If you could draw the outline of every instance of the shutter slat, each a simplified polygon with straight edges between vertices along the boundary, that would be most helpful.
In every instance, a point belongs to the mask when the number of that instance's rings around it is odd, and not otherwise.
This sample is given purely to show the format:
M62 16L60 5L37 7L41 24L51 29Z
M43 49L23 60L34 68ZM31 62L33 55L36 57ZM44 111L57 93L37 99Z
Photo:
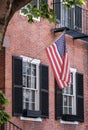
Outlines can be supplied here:
M13 104L12 108L13 114L14 116L18 116L22 115L22 59L19 57L15 57L13 56L12 60L13 64L12 62L12 67L13 71L12 69L13 75Z
M77 93L77 115L78 121L83 122L84 120L84 100L83 87L83 74L77 73L76 76L76 82L77 86L76 84L77 89L76 91ZM80 108L80 109L79 110L79 108Z
M49 116L49 100L48 93L49 95L48 90L49 92L48 87L48 66L41 64L40 67L40 85L41 95L41 99L40 97L41 104L40 102L41 106L40 105L41 109L41 116L44 118L48 118Z

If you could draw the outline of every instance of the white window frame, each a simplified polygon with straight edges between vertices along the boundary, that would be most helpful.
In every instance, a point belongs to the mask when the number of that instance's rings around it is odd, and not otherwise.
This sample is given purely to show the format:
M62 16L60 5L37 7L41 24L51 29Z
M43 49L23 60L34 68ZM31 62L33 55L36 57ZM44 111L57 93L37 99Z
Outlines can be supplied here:
M73 94L72 95L68 94L66 94L64 93L65 89L63 89L63 115L64 113L64 96L71 96L72 98L72 114L75 115L76 115L76 69L72 68L71 67L71 71L73 74ZM70 107L68 106L67 106L68 108ZM68 89L70 88L65 88ZM66 114L68 114L67 112ZM69 87L70 87L70 86L69 85Z
M29 3L20 9L20 15L23 16L28 16L26 14L22 13L21 9L22 10L24 7L26 9L28 4L31 4ZM33 20L41 22L40 21L40 17L37 18L33 17ZM39 0L37 0L37 7L39 10Z
M34 89L35 92L35 110L40 110L40 106L39 108L40 104L39 106L40 101L39 103L40 95L40 91L39 78L39 70L40 60L34 59L29 57L23 56L21 56L23 60L23 62L30 62L31 64L35 64L36 66L36 89ZM33 88L28 88L27 86L22 88L25 90L26 89L27 90L31 90L29 91L33 90ZM23 98L23 102L27 102L24 100ZM25 107L25 104L23 103L24 104L23 107ZM30 104L30 101L29 102Z

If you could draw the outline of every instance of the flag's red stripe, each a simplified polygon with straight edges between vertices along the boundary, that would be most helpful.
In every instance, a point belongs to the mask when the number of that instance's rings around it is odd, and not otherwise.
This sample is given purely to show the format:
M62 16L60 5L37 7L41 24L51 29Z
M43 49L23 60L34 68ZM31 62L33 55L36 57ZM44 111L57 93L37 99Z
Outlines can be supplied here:
M63 60L64 62L63 70L62 75L62 79L68 83L69 83L70 79L69 81L69 72L70 74L69 67L69 63L67 53L66 53Z
M70 76L69 78L70 74L70 68L68 58L67 53L66 55L67 59L66 57L67 61L66 59L66 67L65 76L64 80L69 84L70 82L70 78L69 80Z
M52 68L56 79L58 85L61 89L65 87L64 86L62 82L59 77L59 76L56 71L56 68L53 62L53 60L51 56L51 54L49 48L47 48L46 51L50 61L51 65Z
M51 46L47 49L49 49L51 56L53 60L54 64L56 68L57 73L58 72L60 78L61 76L61 71L62 69L58 62L55 54L52 46Z

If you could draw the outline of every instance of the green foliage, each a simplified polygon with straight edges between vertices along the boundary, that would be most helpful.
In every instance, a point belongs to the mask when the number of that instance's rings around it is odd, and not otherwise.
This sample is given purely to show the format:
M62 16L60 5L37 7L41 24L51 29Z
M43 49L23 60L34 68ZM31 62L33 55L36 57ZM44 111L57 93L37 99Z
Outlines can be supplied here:
M4 93L0 92L0 106L2 106L3 107L9 103L8 99L5 97Z
M33 18L36 18L41 17L45 19L48 19L49 22L51 22L55 23L56 21L56 16L52 8L51 10L48 5L49 4L47 4L43 1L42 0L39 4L39 8L35 7L35 6L33 2L30 2L26 7L21 10L22 13L28 17L28 21L29 23L33 23L34 22Z
M73 6L77 5L81 6L81 5L85 4L85 0L63 0L64 3L67 8L71 8Z
M4 124L5 123L12 118L3 110L0 110L0 124Z
M21 10L22 13L28 17L28 21L29 23L33 23L34 22L33 18L36 18L41 17L45 19L48 19L49 23L50 22L56 23L56 16L52 8L51 10L48 5L49 4L47 4L42 0L39 4L39 8L36 7L33 2L30 2L26 7ZM84 4L85 2L85 0L63 0L63 2L67 8L70 8L75 5L80 5L80 6Z
M4 108L9 102L7 98L5 97L4 93L0 91L0 124L4 124L5 123L12 118L10 116L7 112L5 112Z

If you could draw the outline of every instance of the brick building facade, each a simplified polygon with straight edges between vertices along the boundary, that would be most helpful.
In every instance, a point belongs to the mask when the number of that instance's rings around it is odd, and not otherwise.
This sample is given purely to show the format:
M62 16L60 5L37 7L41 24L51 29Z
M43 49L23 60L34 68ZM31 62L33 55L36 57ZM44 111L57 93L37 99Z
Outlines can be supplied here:
M12 117L11 121L13 122L24 130L51 130L49 129L56 130L71 130L69 129L76 130L87 130L88 128L88 93L88 87L87 89L88 81L88 43L83 40L77 39L73 39L73 37L67 34L66 35L66 40L68 51L70 62L71 68L75 68L77 72L82 74L83 76L83 98L84 104L83 102L84 113L80 113L84 115L84 119L81 121L74 119L72 121L68 120L63 120L62 118L56 119L55 120L55 115L56 111L55 104L56 99L55 96L55 86L54 77L50 63L46 54L46 47L53 43L61 34L62 32L55 33L51 30L55 28L55 25L50 23L46 20L42 19L42 17L40 21L36 21L32 24L29 24L26 17L20 15L19 12L16 12L13 17L9 23L6 33L5 37L8 37L9 40L8 47L2 49L0 56L0 87L5 93L10 102L10 103L6 108L6 110ZM36 113L40 115L36 117L35 113L31 113L34 115L32 115L26 111L27 116L25 116L25 112L24 111L24 116L19 113L18 110L20 111L21 107L20 106L20 99L21 93L18 97L18 93L21 92L18 87L17 92L14 86L16 85L20 86L20 81L19 76L20 78L19 72L23 68L13 67L22 63L22 66L24 61L25 63L26 57L29 62L32 57L31 62L33 62L33 59L37 59L39 61L35 61L39 64L42 64L49 67L48 68L48 83L46 83L46 86L48 86L48 98L46 94L45 99L41 100L46 102L41 102L40 99L42 94L34 95L36 96L38 105L34 104L37 110L40 106L41 110L42 108L43 114ZM47 72L43 71L43 67L42 69L43 73L43 76L47 77ZM16 64L16 63L17 58L18 59L24 60ZM16 102L14 98L18 99L18 106L16 106ZM5 40L4 46L7 46L7 42ZM46 80L43 79L45 82L41 84L45 84ZM18 76L16 80L16 78L14 79L15 76ZM26 102L24 97L23 102L25 102ZM42 107L41 109L41 105L45 108L43 109ZM45 109L48 112L44 112L44 110ZM79 112L81 108L78 108ZM41 83L42 78L39 82ZM19 82L18 84L14 84L18 82L17 81ZM25 87L25 82L23 83ZM38 92L35 89L36 93ZM24 109L25 107L25 103L24 104ZM25 91L25 88L24 90L21 91ZM17 69L17 74L16 72ZM81 80L80 81L82 84Z

